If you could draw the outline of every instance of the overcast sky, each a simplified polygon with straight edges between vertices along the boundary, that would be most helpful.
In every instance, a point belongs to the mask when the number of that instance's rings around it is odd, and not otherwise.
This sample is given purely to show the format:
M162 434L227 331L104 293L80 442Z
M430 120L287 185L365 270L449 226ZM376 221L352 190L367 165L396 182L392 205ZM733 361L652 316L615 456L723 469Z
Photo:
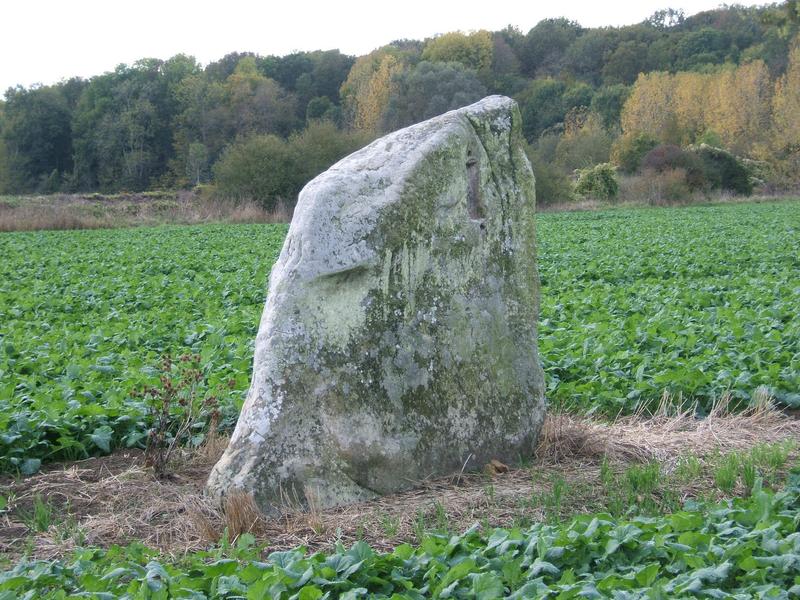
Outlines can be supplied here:
M10 0L4 2L0 40L0 94L15 84L52 83L75 75L87 77L112 70L120 63L131 63L143 57L167 58L179 52L195 56L203 65L233 51L252 51L262 55L273 54L283 55L296 50L337 49L358 56L398 38L421 39L449 31L485 29L497 30L511 24L525 32L543 18L565 16L585 26L620 25L640 22L657 10L668 7L682 8L688 15L720 5L718 0L644 0L617 2L570 0L539 2L532 0L395 0L388 2L357 0L283 0L279 2L234 0Z

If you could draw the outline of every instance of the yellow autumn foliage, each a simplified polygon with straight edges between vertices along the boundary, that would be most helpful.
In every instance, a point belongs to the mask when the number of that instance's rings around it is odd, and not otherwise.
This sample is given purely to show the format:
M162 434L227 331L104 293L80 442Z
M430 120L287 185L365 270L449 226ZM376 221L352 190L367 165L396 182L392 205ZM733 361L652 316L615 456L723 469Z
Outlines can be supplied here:
M367 132L377 132L394 88L394 78L406 67L401 57L397 56L391 47L384 47L356 60L340 90L347 121L355 129Z
M779 151L785 153L800 153L800 39L798 39L790 54L790 59L785 75L777 81L773 101L773 128L772 135L774 147Z
M769 132L772 86L766 65L759 60L738 66L728 66L714 73L680 72L674 74L659 72L640 75L623 109L621 121L625 135L631 136L641 133L647 133L666 143L683 144L694 143L709 131L720 137L725 146L740 154L749 154L764 141Z

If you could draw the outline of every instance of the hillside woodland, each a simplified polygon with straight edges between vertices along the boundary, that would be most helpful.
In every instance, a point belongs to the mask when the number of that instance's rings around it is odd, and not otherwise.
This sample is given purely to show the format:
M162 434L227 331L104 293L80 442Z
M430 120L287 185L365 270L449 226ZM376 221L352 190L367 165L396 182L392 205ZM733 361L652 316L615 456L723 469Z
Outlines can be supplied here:
M0 105L0 194L140 191L211 184L218 198L256 201L269 210L281 205L290 207L304 183L340 158L381 134L497 93L512 96L519 103L541 203L560 203L582 198L613 199L619 196L638 196L653 203L707 195L715 190L748 195L755 187L769 194L797 188L800 166L800 10L797 0L760 7L728 6L690 16L675 10L659 11L642 23L621 27L586 28L566 19L546 19L525 32L510 26L500 31L451 32L426 40L399 40L356 58L336 50L299 52L284 56L261 56L249 52L233 53L204 66L191 56L177 55L167 60L146 58L89 79L71 78L52 85L8 88Z

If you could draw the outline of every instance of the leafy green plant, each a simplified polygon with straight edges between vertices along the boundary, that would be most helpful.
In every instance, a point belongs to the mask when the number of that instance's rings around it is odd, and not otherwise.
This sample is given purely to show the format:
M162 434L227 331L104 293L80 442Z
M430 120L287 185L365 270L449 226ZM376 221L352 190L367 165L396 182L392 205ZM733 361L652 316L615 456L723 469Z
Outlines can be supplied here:
M754 390L763 385L780 405L800 406L800 322L793 317L800 311L800 295L796 294L796 248L792 241L800 220L796 202L765 204L743 204L675 209L620 210L540 215L537 220L542 298L539 344L551 405L568 410L599 412L609 415L656 406L665 390L688 405L697 402L700 415L707 413L718 398L729 392L733 410L751 404ZM767 273L758 265L772 265Z

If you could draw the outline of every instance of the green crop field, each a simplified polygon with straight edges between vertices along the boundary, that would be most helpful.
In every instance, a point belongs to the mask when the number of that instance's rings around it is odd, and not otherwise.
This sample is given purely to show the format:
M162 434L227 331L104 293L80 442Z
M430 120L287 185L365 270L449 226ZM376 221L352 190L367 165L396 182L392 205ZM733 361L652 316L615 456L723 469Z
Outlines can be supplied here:
M199 353L210 386L232 383L222 402L225 424L232 424L248 385L253 341L263 304L269 269L279 253L286 227L273 225L221 225L118 230L0 234L0 470L34 472L43 461L106 452L114 447L142 445L146 429L145 408L130 392L157 381L162 354ZM538 226L542 298L540 344L551 404L612 415L657 402L665 390L706 410L723 394L746 403L760 386L785 405L800 405L800 202L666 209L540 214Z
M737 401L747 402L760 385L780 403L800 408L800 202L776 204L722 205L681 209L637 210L548 214L539 217L542 300L540 339L541 356L549 379L549 397L553 402L611 413L632 410L640 401L651 402L664 391L698 401L701 412L727 392Z

